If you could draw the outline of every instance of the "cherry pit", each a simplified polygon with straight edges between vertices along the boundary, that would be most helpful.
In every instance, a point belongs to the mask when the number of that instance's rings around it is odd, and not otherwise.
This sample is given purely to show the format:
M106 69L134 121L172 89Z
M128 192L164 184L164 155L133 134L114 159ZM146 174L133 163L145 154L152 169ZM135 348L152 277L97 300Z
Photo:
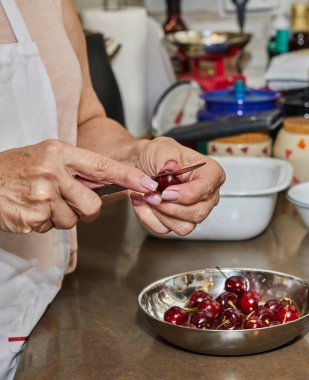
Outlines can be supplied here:
M297 320L300 316L300 312L292 298L286 297L269 299L267 302L262 302L262 298L260 293L254 290L250 289L250 283L248 278L244 276L236 275L227 278L220 268L218 268L226 278L224 287L224 291L215 297L203 290L196 290L187 300L184 307L174 306L170 307L164 314L164 321L174 324L193 329L228 330L255 329L274 326Z

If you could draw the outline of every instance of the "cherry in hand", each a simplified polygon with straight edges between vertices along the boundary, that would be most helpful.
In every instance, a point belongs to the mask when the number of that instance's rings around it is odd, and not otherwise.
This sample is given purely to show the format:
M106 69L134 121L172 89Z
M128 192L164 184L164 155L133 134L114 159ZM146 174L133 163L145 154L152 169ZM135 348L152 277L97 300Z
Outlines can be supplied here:
M156 178L156 182L158 183L158 187L157 187L156 191L161 194L166 188L172 185L177 185L182 183L178 177L174 175L167 175L165 176L160 176ZM167 170L165 170L161 172L158 174L168 173L169 171Z

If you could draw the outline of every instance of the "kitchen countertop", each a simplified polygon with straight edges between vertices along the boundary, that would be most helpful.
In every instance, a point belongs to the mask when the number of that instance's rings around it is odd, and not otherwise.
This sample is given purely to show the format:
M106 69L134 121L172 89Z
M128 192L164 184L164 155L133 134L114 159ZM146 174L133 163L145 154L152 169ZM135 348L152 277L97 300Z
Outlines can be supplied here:
M276 270L309 279L309 232L301 223L292 206L285 201L284 195L280 194L275 216L266 231L256 238L241 242L212 242L156 239L147 236L137 222L129 205L125 200L104 207L101 217L95 223L79 225L79 263L76 272L66 277L62 289L32 333L14 380L77 380L108 379L112 380L177 379L237 380L262 378L303 380L309 377L309 335L271 352L241 357L219 357L196 354L179 349L164 341L153 331L145 317L138 309L137 296L141 289L157 279L177 273L207 267L246 267Z

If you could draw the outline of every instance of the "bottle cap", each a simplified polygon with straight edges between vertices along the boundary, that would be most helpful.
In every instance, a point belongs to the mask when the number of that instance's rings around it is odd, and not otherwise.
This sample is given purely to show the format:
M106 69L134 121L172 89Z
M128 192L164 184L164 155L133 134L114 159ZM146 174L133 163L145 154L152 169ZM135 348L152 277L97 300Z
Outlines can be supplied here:
M299 31L308 32L309 30L309 3L299 2L292 5L292 17L291 15L292 20L292 30L295 31Z
M276 47L277 53L282 54L288 52L289 42L289 31L285 29L278 29L276 33Z

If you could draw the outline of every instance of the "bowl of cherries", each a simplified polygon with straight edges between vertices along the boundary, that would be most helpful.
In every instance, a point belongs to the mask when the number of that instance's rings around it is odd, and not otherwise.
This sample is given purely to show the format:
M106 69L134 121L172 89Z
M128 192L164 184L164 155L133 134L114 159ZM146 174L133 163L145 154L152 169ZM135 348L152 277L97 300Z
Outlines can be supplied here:
M155 282L151 284L141 291L138 298L139 305L158 334L171 343L181 348L202 354L231 356L252 354L275 349L306 334L309 329L309 284L300 278L279 272L255 269L227 268L210 268L175 275Z

